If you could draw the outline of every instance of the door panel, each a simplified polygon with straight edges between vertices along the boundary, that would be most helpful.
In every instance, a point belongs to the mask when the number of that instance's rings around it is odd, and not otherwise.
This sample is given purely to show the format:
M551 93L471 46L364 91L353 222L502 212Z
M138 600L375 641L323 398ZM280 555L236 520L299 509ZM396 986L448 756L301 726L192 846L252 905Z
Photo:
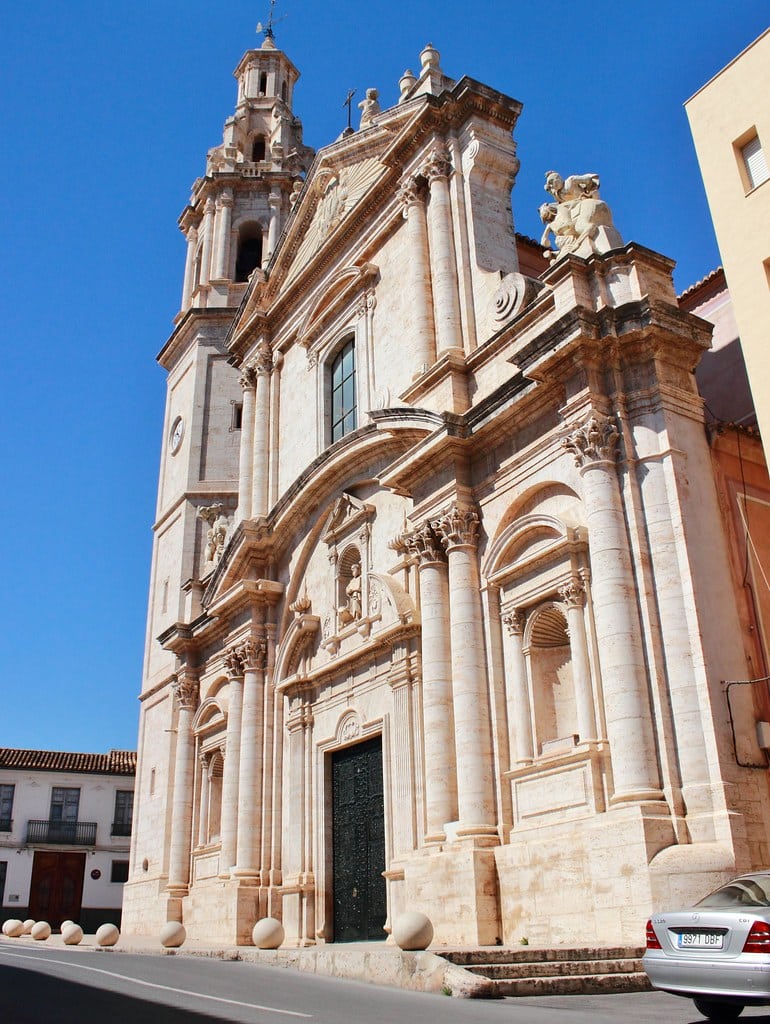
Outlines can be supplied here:
M384 818L384 802L381 737L376 738L335 753L332 757L334 942L381 940L385 939L386 901L385 881L381 873L385 870Z
M29 908L29 915L36 920L45 920L54 928L58 928L63 920L70 919L77 922L81 910L83 883L86 860L86 853L36 851L34 855Z

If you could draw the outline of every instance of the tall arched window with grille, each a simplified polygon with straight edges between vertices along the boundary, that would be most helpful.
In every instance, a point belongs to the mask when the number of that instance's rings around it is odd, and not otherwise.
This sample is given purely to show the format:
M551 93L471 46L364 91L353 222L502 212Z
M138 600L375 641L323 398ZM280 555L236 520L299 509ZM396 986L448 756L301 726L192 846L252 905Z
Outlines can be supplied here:
M356 428L357 420L355 367L355 346L351 337L338 352L331 365L331 443L335 442Z

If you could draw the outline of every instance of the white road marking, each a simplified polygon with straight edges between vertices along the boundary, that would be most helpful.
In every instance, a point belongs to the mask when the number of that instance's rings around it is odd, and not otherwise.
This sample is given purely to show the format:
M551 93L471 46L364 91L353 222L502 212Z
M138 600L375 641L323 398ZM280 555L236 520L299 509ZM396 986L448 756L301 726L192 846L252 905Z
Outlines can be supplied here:
M0 954L10 957L57 964L99 974L126 981L136 985L168 992L235 1006L264 1011L298 1018L311 1019L313 1015L257 1004L252 1004L206 994L153 983L113 972L76 963L72 961L62 961L47 957L43 958L33 955L9 952L4 948L0 946Z

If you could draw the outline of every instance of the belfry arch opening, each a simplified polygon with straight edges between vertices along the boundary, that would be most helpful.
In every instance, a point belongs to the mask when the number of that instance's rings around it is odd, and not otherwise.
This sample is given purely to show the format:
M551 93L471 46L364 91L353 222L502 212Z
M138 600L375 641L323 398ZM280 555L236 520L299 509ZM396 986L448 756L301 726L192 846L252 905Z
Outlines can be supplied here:
M235 282L247 282L252 272L262 264L263 241L261 225L256 224L245 225L239 232L238 247L235 272Z

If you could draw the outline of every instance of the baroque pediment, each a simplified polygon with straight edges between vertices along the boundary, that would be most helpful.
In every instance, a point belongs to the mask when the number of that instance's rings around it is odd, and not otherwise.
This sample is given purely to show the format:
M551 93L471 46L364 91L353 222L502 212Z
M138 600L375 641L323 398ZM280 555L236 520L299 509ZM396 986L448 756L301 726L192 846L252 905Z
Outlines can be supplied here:
M331 547L337 545L339 541L350 535L372 520L375 510L373 506L360 500L349 494L344 493L337 499L329 516L323 536L324 542Z

